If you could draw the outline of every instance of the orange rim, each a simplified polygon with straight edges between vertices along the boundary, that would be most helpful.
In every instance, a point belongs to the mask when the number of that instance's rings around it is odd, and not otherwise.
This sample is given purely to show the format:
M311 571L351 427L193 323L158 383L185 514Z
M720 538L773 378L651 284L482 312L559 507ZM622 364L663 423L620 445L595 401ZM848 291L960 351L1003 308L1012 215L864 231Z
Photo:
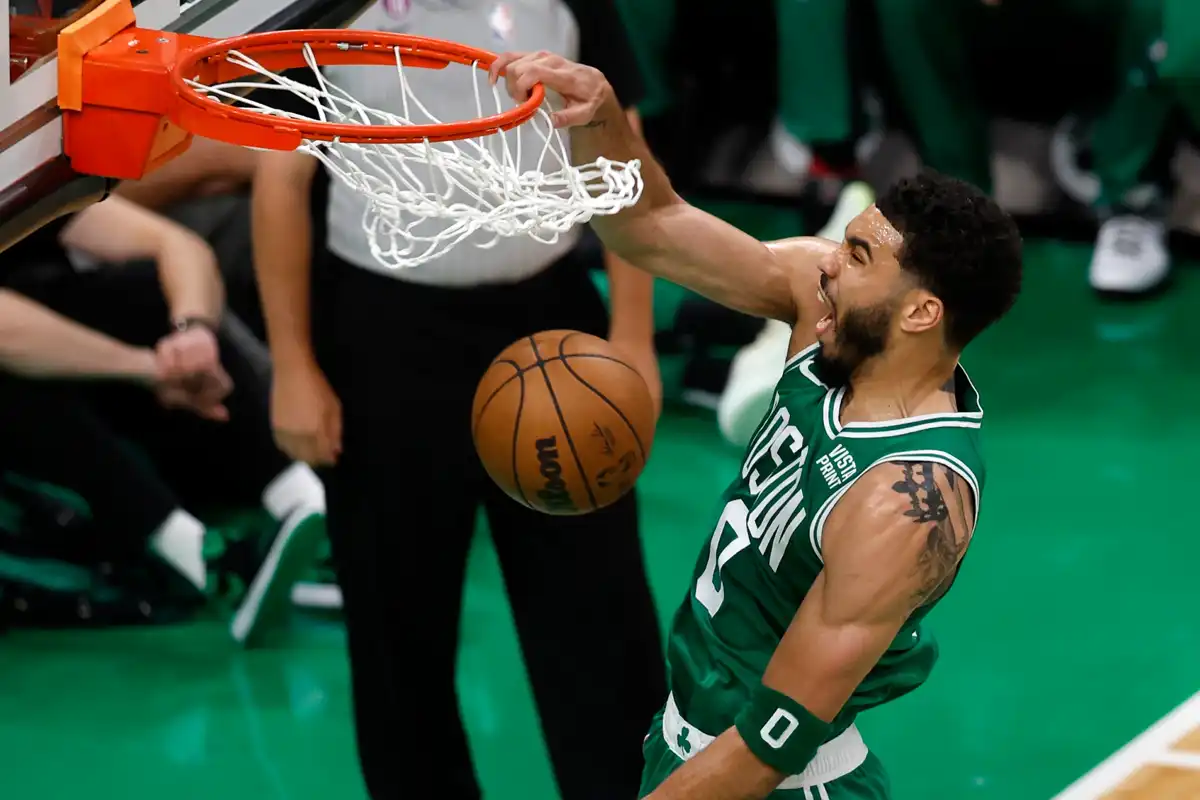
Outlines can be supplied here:
M535 85L528 100L507 112L465 121L418 125L356 125L283 118L226 104L204 95L188 84L189 79L210 86L258 74L228 60L231 51L237 51L274 73L308 66L303 46L309 45L318 66L351 65L395 66L398 48L403 66L440 69L455 63L487 70L498 56L488 51L432 38L383 32L330 29L315 29L258 33L216 40L182 51L172 71L172 81L179 100L200 114L188 114L189 126L195 133L221 140L223 131L235 140L248 125L261 127L266 138L288 133L307 140L358 143L410 143L458 140L497 133L521 125L535 115L546 97L542 84Z

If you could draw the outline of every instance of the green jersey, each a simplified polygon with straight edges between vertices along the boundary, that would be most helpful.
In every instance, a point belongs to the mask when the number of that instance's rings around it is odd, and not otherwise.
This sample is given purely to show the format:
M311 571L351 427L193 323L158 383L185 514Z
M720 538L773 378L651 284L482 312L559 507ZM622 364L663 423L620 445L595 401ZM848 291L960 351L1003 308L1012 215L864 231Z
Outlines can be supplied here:
M714 532L698 558L689 595L674 617L668 644L669 683L673 698L684 720L713 736L729 728L761 678L770 658L822 568L822 527L838 501L861 475L881 462L921 461L939 463L960 473L973 490L977 515L984 474L979 442L982 414L976 391L961 367L955 372L959 412L880 422L840 424L845 389L827 389L812 372L818 344L790 358L776 389L774 401L747 449L740 473L724 494ZM835 722L831 737L848 728L860 711L908 693L925 681L937 657L936 644L920 623L929 608L925 607L911 617L884 656L858 688Z

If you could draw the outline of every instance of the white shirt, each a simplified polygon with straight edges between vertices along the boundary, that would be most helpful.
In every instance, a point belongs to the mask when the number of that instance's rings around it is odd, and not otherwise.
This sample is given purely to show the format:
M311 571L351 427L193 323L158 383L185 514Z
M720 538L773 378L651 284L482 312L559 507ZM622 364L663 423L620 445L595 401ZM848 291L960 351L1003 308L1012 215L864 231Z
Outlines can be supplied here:
M433 37L495 52L547 50L577 60L579 31L572 13L560 0L379 0L351 24L354 29L381 30ZM361 225L367 198L334 178L329 189L327 247L348 263L402 280L441 286L460 286L521 281L540 272L574 248L581 232L577 227L550 246L523 235L500 239L487 250L475 246L492 240L493 235L479 231L436 260L415 268L394 270L381 266L373 257ZM469 67L453 64L441 70L407 69L405 73L414 94L435 118L446 122L476 118L477 110ZM346 66L325 68L327 78L370 107L400 111L402 97L395 68ZM537 168L543 138L521 126L505 135L522 135L520 171ZM486 90L485 76L479 73L480 86ZM516 141L510 138L511 152L516 153Z

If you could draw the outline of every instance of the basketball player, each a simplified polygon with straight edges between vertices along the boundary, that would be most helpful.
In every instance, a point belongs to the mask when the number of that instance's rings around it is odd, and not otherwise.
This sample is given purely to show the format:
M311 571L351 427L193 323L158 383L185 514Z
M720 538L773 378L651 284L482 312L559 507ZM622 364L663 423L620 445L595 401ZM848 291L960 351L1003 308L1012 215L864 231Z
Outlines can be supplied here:
M1013 222L993 201L966 183L932 174L902 181L849 224L843 245L809 238L763 244L682 201L621 115L612 87L598 70L542 53L505 55L493 68L493 80L504 71L509 92L520 101L538 81L566 99L554 122L571 128L576 161L641 159L646 192L641 203L619 215L592 220L607 245L635 265L745 312L785 321L793 328L789 357L771 404L727 493L710 539L702 548L688 595L673 622L668 645L670 692L647 737L642 795L658 800L743 800L770 797L840 800L889 797L887 775L854 726L858 713L912 691L928 677L938 652L921 620L951 587L975 528L984 476L979 440L982 415L977 392L958 363L961 349L1009 310L1019 292L1022 270L1020 236Z
M322 171L314 158L296 153L261 153L253 190L255 259L274 364L273 421L278 442L294 458L332 466L326 478L327 521L347 627L359 759L370 797L469 800L480 795L461 721L455 679L464 575L479 509L486 511L560 793L564 800L633 798L642 768L641 737L665 690L661 635L644 571L635 495L585 517L551 517L513 503L486 475L472 444L470 422L474 391L492 359L514 340L543 330L568 328L609 338L657 391L649 276L621 263L608 264L614 294L611 322L587 271L603 259L599 247L584 249L577 230L550 247L523 237L501 240L488 250L472 246L489 240L481 233L425 267L385 270L374 258L360 224L367 199L335 180L313 219L308 194ZM612 0L496 2L492 0L388 0L372 6L352 26L436 37L494 51L521 45L581 56L611 73L628 102L636 102L641 80ZM415 95L440 119L463 120L477 115L469 78L461 69L406 71ZM326 78L366 103L400 113L404 107L394 68L347 67L326 69ZM310 336L310 231L327 218L329 231L318 245ZM524 170L537 168L536 136L521 149ZM400 747L397 732L420 730L422 747Z

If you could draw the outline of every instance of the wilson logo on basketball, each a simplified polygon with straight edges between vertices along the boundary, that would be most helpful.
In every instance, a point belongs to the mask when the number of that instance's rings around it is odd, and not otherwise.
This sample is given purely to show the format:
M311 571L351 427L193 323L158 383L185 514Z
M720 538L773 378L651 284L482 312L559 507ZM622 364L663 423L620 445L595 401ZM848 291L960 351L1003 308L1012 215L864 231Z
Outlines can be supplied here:
M537 496L547 508L558 510L577 510L562 478L562 468L560 463L556 437L547 437L535 441L540 474L546 480L543 488L537 492Z

